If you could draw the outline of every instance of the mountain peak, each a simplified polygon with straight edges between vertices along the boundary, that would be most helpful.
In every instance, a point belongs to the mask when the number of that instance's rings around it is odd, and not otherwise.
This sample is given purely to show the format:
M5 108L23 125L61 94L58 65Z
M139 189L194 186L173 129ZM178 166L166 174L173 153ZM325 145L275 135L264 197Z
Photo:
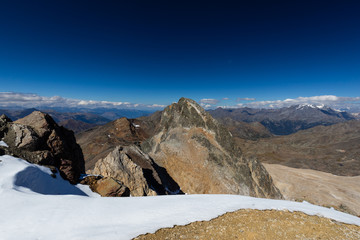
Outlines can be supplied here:
M297 109L295 110L313 109L332 109L327 107L323 104L316 105L314 104L300 104L293 106Z
M160 166L164 167L185 192L190 193L223 193L240 194L256 196L281 198L281 194L274 186L270 177L262 165L255 160L249 160L242 157L241 150L235 143L230 132L199 105L195 101L185 98L181 98L178 102L166 107L162 113L160 122L157 127L157 131L153 137L142 143L142 149L158 162Z
M166 129L174 127L175 128L180 126L185 128L194 127L201 127L206 129L213 128L216 123L209 113L208 113L197 103L194 100L182 97L177 103L174 103L165 108L162 115L160 125L165 127Z

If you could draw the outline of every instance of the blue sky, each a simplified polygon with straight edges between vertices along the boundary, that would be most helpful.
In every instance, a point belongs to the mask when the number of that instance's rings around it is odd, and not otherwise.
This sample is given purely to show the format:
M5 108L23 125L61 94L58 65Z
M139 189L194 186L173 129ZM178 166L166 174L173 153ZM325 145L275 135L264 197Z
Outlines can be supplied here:
M49 98L55 96L71 99L168 105L183 96L197 100L206 99L218 99L216 106L231 105L253 101L235 101L239 98L253 98L257 101L294 99L314 96L331 95L356 99L360 94L360 3L354 1L246 1L150 1L1 1L0 6L0 92L30 93Z

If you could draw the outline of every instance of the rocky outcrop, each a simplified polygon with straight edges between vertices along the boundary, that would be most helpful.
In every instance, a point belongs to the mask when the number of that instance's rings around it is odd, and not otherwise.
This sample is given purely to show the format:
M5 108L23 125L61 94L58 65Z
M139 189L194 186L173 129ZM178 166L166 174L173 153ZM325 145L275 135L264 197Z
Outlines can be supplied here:
M158 166L148 155L144 153L135 145L131 145L129 146L117 147L104 158L99 160L95 165L95 169L87 171L89 173L113 178L130 189L131 196L153 196L159 194L170 194L179 193L180 189L174 180L167 174L166 170Z
M59 169L61 176L74 184L77 183L81 173L84 173L84 158L80 147L76 142L73 132L62 127L59 127L49 115L37 111L35 111L27 116L14 122L13 122L5 116L1 116L0 125L0 137L7 143L9 147L4 149L4 153L16 156L24 159L32 163L43 165L53 166Z
M242 156L240 148L236 145L229 131L215 120L202 108L195 101L185 98L181 98L178 103L173 104L164 109L155 135L147 141L143 142L142 147L158 164L165 168L186 193L199 193L240 194L261 197L278 198L282 197L277 188L273 185L272 180L262 165L255 160L250 161Z
M133 144L137 145L149 137L154 128L152 121L146 120L129 119L125 118L120 118L104 125L103 126L99 126L76 135L77 141L80 145L83 151L86 162L85 163L86 170L90 170L94 168L95 164L98 160L106 157L115 147L120 146L128 146Z
M130 190L120 182L115 179L110 177L92 176L86 176L80 183L82 184L89 185L90 189L94 192L98 193L99 194L103 197L126 197L130 196Z

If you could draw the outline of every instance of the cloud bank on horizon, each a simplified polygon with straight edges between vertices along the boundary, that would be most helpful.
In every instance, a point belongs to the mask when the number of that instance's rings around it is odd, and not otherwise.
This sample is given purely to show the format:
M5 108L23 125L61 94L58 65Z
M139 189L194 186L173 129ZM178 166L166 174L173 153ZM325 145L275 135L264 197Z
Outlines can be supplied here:
M99 108L134 109L151 110L156 110L163 109L166 105L154 104L147 104L124 102L98 101L64 98L59 96L47 97L30 93L0 92L0 107L6 108L7 107L36 108L86 108L90 109ZM291 99L279 100L258 101L254 98L235 98L233 101L229 98L222 98L221 100L212 98L205 98L198 101L201 106L207 109L211 109L219 107L228 108L239 108L243 107L260 108L275 108L288 107L293 105L306 104L311 104L317 106L327 106L335 109L344 110L351 112L360 112L360 97L343 97L332 95L320 95L322 96L300 97ZM232 101L235 104L231 104Z
M105 108L128 109L149 109L154 110L161 109L165 107L165 105L153 104L147 104L124 102L98 101L90 100L85 100L64 98L59 96L48 97L40 96L36 94L28 93L2 92L0 92L0 107L11 107L34 108L47 108L45 107L54 108L87 108L91 109L98 108Z

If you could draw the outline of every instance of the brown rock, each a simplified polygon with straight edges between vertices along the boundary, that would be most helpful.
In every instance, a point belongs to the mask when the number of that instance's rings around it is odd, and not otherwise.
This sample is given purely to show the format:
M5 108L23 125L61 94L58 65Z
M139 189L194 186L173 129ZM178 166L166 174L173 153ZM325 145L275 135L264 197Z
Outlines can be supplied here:
M223 194L240 194L261 197L278 198L282 197L278 189L273 185L272 180L264 167L259 163L255 159L251 161L243 157L240 148L235 144L232 136L228 130L214 119L202 108L193 100L182 98L179 102L171 105L164 109L157 131L153 137L142 144L142 148L160 165L165 168L174 179L181 187L184 192L194 194L210 193Z
M130 196L130 189L125 186L118 181L113 178L106 177L96 181L95 187L94 185L93 190L98 193L102 196L111 197L126 197Z
M88 176L84 178L84 179L79 182L82 184L89 185L89 186L92 191L97 193L104 197L125 197L130 196L130 190L120 182L112 178L107 177L103 178L104 177L97 175L99 176Z
M58 126L50 116L35 110L34 112L24 118L20 119L13 123L9 121L4 117L1 118L0 130L5 142L9 145L9 148L5 149L6 153L22 158L32 163L44 165L53 166L59 169L62 176L73 184L77 183L81 173L85 173L84 164L84 160L81 149L76 142L73 132Z

